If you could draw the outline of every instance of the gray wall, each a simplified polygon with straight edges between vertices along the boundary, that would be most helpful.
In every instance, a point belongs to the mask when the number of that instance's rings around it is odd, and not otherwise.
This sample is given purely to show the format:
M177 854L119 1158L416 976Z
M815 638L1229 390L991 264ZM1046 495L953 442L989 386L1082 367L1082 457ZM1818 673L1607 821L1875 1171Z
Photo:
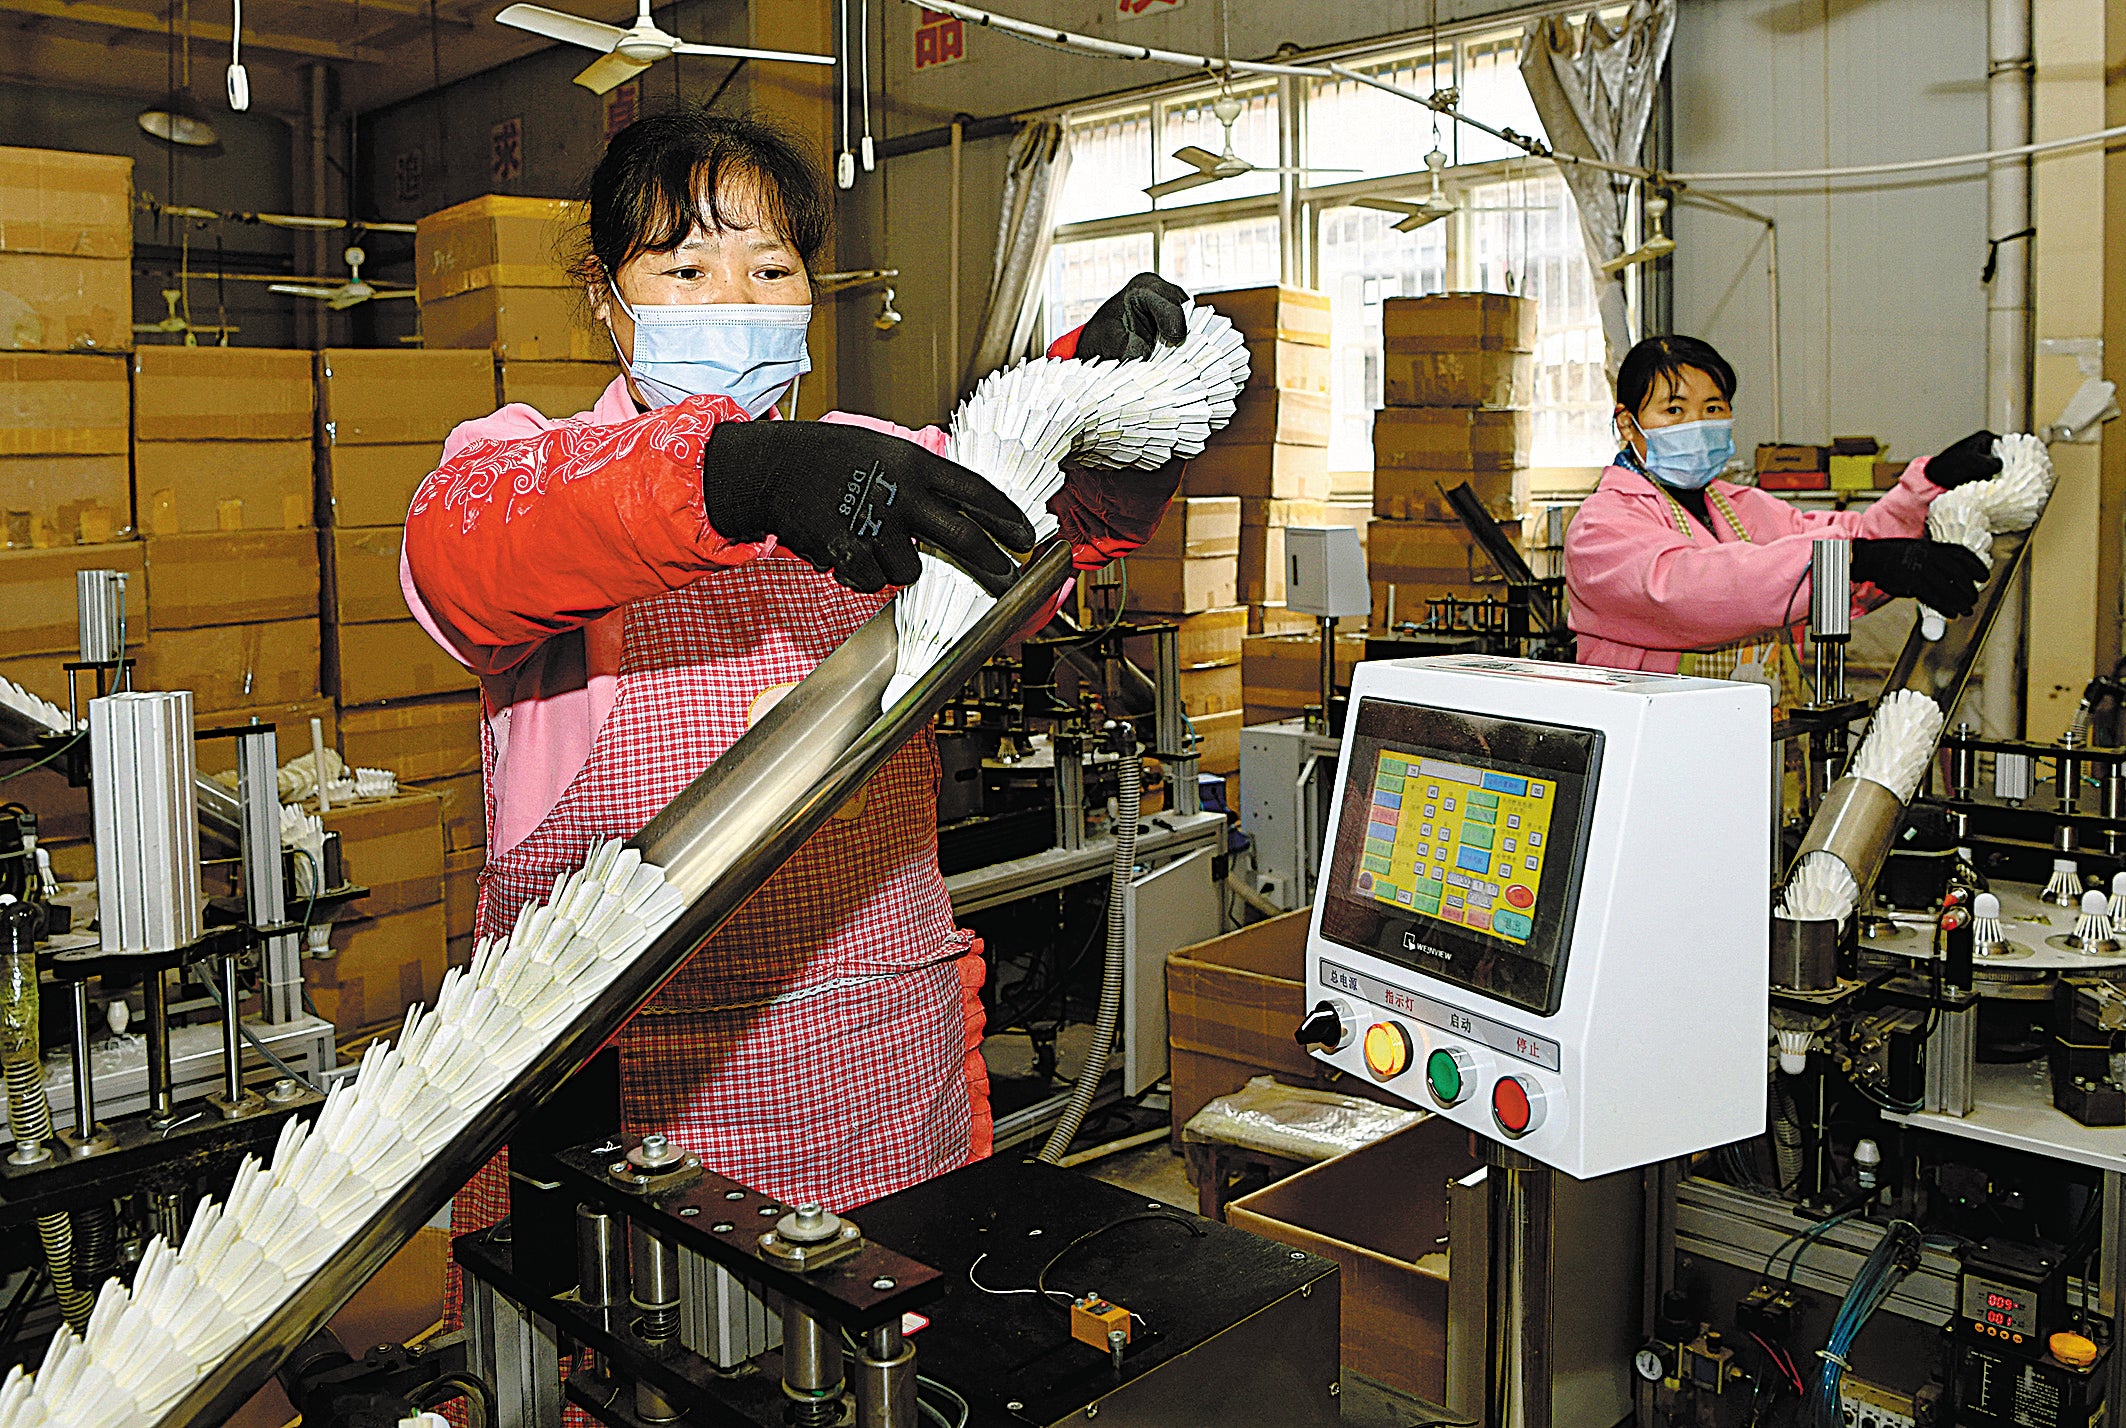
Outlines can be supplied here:
M142 132L135 117L143 106L137 99L0 82L0 134L9 145L129 156L135 160L134 186L164 201L228 212L287 211L291 205L290 130L283 121L266 115L229 113L224 103L204 104L221 142L215 150L172 148ZM293 251L290 236L284 230L232 225L188 227L193 270L215 269L217 235L232 265L285 270ZM135 320L156 321L168 310L158 290L173 285L181 235L172 223L136 214ZM242 329L231 341L246 346L287 346L294 340L294 299L269 295L259 283L226 284L228 320ZM217 322L217 293L213 282L195 278L189 287L194 322Z
M1901 459L1930 453L1981 424L1985 373L1984 180L1975 170L1946 181L1934 175L1835 185L1735 185L1719 191L1778 219L1786 438L1817 443L1836 435L1875 434ZM1678 172L1824 167L1984 149L1985 8L1970 0L1686 0L1672 51L1674 166ZM1675 328L1712 340L1739 370L1738 441L1744 449L1772 437L1764 230L1733 217L1686 205L1675 222Z

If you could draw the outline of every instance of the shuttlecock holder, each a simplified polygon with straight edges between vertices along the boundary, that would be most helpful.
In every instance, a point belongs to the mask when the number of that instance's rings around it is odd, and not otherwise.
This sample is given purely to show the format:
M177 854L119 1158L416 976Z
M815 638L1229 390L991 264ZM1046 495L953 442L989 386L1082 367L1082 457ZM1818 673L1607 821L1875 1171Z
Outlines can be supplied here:
M1838 987L1841 944L1841 923L1839 919L1789 918L1773 912L1770 948L1770 984L1781 991L1804 992L1827 991Z

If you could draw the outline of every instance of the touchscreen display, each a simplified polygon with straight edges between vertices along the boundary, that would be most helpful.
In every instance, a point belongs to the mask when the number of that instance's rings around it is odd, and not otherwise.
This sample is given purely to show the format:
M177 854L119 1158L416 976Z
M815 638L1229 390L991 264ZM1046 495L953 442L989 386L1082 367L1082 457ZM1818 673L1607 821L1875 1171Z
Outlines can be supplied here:
M1548 1015L1555 1010L1574 916L1602 740L1598 731L1488 717L1370 698L1361 702L1349 741L1350 770L1336 843L1324 887L1323 933L1333 940Z

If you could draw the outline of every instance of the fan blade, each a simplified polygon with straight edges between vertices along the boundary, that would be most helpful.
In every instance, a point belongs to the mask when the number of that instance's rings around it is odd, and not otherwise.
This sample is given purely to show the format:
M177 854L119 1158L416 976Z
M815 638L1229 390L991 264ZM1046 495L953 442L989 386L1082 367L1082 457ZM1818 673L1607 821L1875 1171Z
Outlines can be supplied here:
M767 61L792 62L828 66L835 65L835 56L801 52L791 52L688 43L682 43L676 47L675 53L691 55L738 58Z
M1191 145L1175 151L1172 157L1197 169L1207 172L1221 162L1221 157L1199 147Z
M1631 266L1655 261L1672 253L1675 247L1674 241L1664 235L1655 237L1638 249L1606 261L1600 265L1600 269L1606 276L1615 276Z
M329 301L339 295L341 288L294 284L276 283L268 286L267 292Z
M1362 197L1349 200L1353 206L1410 216L1417 215L1424 210L1416 203L1384 198Z
M1447 212L1419 210L1411 214L1394 225L1395 230L1401 232L1412 232L1422 228L1447 216Z
M416 290L410 288L402 289L383 289L373 290L370 296L374 300L403 299L413 298L417 296Z
M518 3L508 6L495 16L498 22L549 38L609 53L626 30L532 4Z
M363 290L346 289L330 300L329 305L333 311L341 311L366 302L374 295L373 290Z
M629 58L617 53L610 53L594 61L574 78L574 83L598 94L604 94L650 67L650 63Z
M1204 172L1200 172L1185 177L1169 180L1149 186L1143 191L1153 198L1159 198L1205 184L1221 181L1220 175Z

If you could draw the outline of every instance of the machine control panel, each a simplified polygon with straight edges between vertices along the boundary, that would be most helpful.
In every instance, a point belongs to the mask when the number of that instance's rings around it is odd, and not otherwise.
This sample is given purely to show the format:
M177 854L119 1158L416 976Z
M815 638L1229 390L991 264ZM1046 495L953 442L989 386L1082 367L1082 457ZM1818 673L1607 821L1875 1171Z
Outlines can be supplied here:
M1427 1089L1435 1103L1444 1108L1451 1108L1468 1099L1473 1092L1478 1075L1475 1059L1467 1049L1454 1046L1441 1046L1432 1050L1427 1058L1425 1071Z
M1409 1029L1400 1022L1388 1020L1374 1023L1365 1034L1363 1053L1368 1070L1376 1081L1388 1082L1403 1074L1411 1066L1415 1048Z

